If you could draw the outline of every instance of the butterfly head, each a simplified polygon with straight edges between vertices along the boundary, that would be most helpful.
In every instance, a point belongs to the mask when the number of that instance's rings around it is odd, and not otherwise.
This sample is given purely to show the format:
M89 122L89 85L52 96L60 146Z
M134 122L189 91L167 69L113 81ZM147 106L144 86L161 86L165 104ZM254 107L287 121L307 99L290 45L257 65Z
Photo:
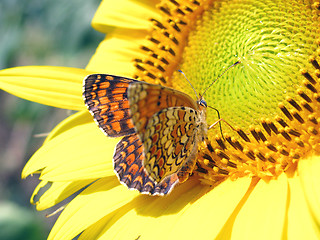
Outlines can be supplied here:
M197 103L200 109L203 110L201 109L206 109L207 107L207 102L201 97L198 101L197 99Z

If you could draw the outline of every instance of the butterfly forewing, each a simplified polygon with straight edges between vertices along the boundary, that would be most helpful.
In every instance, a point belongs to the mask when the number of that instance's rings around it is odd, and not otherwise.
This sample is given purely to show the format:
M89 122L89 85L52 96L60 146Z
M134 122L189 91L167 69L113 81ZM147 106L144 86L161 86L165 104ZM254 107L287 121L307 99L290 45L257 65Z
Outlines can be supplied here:
M99 126L105 133L107 135L111 137L116 137L129 135L135 133L135 129L129 111L129 106L130 106L127 95L127 91L130 84L137 82L136 80L120 77L110 75L98 74L93 74L86 77L84 81L84 89L83 94L85 102L90 112Z
M130 111L132 116L132 120L138 133L143 133L146 129L146 125L149 119L156 113L163 109L171 107L180 106L184 106L192 108L197 109L197 105L195 101L186 94L182 92L169 88L158 85L150 84L141 81L139 82L135 82L129 86L128 93L128 99L130 103Z

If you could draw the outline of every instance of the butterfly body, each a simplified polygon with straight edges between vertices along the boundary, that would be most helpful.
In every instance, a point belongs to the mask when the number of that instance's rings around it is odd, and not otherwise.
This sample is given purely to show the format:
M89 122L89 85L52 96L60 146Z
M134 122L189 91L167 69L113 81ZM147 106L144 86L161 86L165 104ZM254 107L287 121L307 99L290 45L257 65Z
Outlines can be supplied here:
M84 90L83 94L87 107L99 126L106 135L112 137L125 136L117 145L113 158L115 171L121 182L130 188L138 190L143 193L164 195L171 191L176 183L185 181L195 166L198 143L204 140L207 136L206 109L206 102L202 99L196 101L184 93L173 89L127 78L109 75L95 74L87 76L84 82Z

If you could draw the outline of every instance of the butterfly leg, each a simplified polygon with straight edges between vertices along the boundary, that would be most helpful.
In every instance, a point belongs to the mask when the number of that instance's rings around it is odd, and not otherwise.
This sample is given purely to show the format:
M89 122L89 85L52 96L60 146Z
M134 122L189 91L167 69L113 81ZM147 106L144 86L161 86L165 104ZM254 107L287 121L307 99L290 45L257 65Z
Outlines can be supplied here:
M221 118L219 119L211 125L210 125L208 129L210 129L222 121L226 123L232 130L236 131L235 128L232 127L231 124L230 124L225 120Z

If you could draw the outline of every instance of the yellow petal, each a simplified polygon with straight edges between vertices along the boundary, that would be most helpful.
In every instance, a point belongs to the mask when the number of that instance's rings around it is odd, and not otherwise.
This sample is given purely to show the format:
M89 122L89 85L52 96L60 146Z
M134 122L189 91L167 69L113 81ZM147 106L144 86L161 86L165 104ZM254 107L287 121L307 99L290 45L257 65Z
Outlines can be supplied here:
M269 239L280 239L282 235L285 218L286 208L288 193L287 186L288 184L286 175L282 174L279 178L268 183L261 181L258 183L237 216L236 217L231 235L231 239Z
M320 225L320 187L319 189L320 183L320 174L319 176L320 168L320 156L310 156L309 158L299 161L298 169L299 175L304 193L310 212L314 219L313 219L319 227Z
M46 190L36 203L36 207L38 211L40 211L49 208L62 201L76 192L82 188L86 187L88 185L94 181L96 180L94 179L90 179L88 180L84 180L68 182L53 182L51 186L50 186L48 190ZM38 192L39 191L33 193L37 194ZM43 187L43 184L41 184L41 187Z
M89 123L93 123L92 122L93 119L91 114L86 110L85 111L81 111L74 114L60 122L50 133L45 140L44 144L62 133L68 130L83 124Z
M72 239L85 229L100 219L125 205L138 195L138 192L126 190L124 186L120 185L118 179L115 177L109 177L97 181L90 186L76 197L66 208L62 213L53 227L48 239L61 239L59 240L68 239Z
M76 110L81 110L85 109L82 97L82 83L85 76L92 73L82 69L62 67L36 66L27 66L25 67L19 67L1 70L0 73L0 88L12 94L25 99L47 105L62 108Z
M148 1L117 0L117 1L110 0L102 1L92 21L92 26L97 30L104 33L108 33L110 31L110 27L126 28L131 29L148 29L151 25L150 18L160 18L157 10L152 2Z
M228 180L214 189L207 186L202 185L197 181L191 179L175 188L168 196L162 197L155 197L141 196L133 202L118 210L114 216L108 216L100 224L105 226L100 228L100 234L98 239L137 239L141 234L141 239L213 239L219 232L223 225L246 192L250 182L250 178L244 178L234 182Z
M40 179L50 181L65 181L80 180L94 178L99 178L107 176L114 175L112 163L112 158L115 146L119 139L110 138L106 137L96 125L93 121L92 123L83 124L68 130L60 134L40 148L32 157L23 169L22 176L25 177L41 169L42 169Z
M41 188L45 187L48 183L47 181L40 181L40 182L36 187L30 199L30 203L32 204L36 204L37 203L35 199L37 194L38 194Z
M124 76L131 77L136 70L133 63L133 59L141 57L142 55L140 47L145 40L146 33L142 31L138 31L128 30L125 31L121 30L117 30L107 35L107 37L101 42L86 68L87 70L96 72L105 73Z
M305 197L304 190L305 186L301 184L300 177L296 177L289 179L290 195L289 204L288 202L289 208L287 216L288 217L287 226L287 233L284 237L284 239L289 239L298 240L302 239L315 240L320 239L320 230L319 225L316 225L315 221L311 213ZM314 184L315 188L312 190L319 191L319 184L316 188ZM304 161L306 160L300 160L299 164Z

